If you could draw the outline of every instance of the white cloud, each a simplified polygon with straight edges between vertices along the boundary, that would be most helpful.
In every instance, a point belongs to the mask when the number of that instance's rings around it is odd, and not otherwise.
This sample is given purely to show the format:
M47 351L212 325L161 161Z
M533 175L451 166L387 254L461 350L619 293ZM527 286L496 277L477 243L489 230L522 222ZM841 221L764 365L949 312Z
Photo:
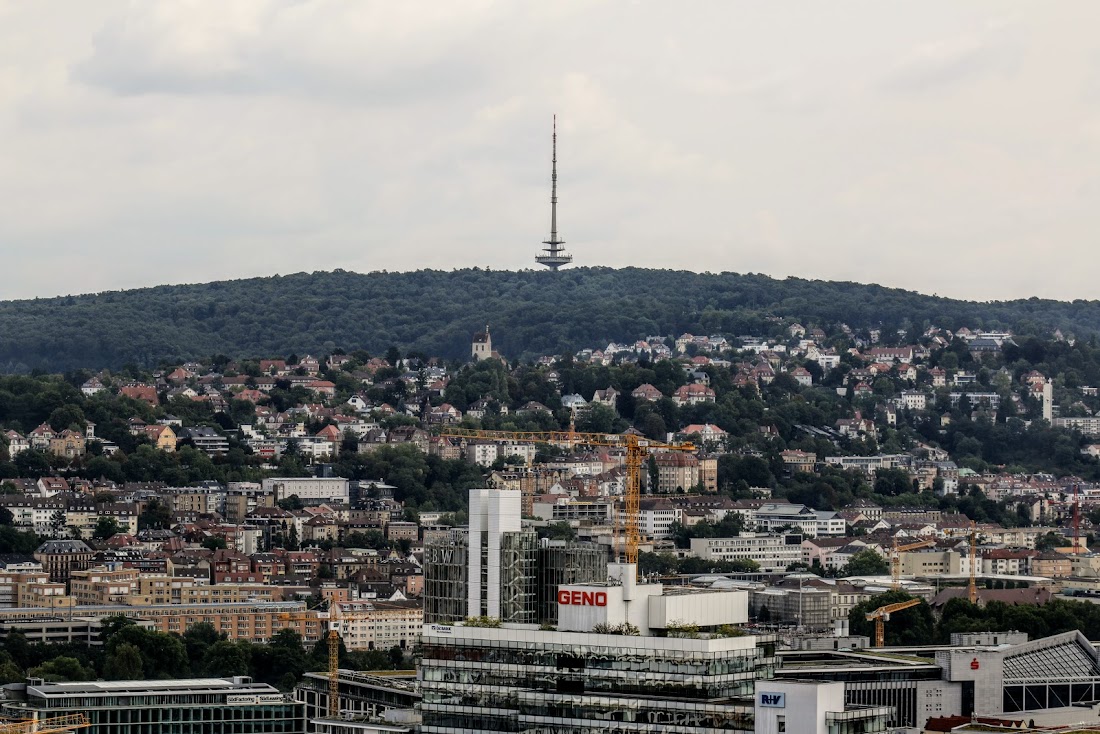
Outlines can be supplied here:
M529 267L548 229L550 115L559 113L560 223L578 264L662 266L862 280L974 298L1028 296L1093 297L1091 273L1065 264L1089 259L1100 218L1092 204L1099 186L1094 163L1100 151L1100 42L1092 36L1100 10L1087 0L1041 6L1009 0L891 4L860 0L792 5L718 1L685 4L613 2L285 0L0 3L0 246L4 247L8 298L305 270L467 266Z

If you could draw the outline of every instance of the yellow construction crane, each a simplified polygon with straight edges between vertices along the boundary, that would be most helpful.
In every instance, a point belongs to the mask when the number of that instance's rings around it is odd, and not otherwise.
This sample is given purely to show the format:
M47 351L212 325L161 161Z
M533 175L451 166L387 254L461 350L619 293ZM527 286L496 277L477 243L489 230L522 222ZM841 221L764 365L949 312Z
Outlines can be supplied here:
M340 637L338 629L340 620L364 619L370 617L370 612L342 611L338 603L330 598L328 614L329 629L326 636L328 647L328 684L329 690L327 711L329 718L336 718L339 714L339 659ZM280 613L277 618L282 621L298 621L317 620L321 619L320 610L314 609L300 612Z
M893 546L891 560L892 589L897 592L901 587L900 579L901 571L901 553L935 545L935 541L929 539L925 539L912 543L899 546L896 535L893 540Z
M878 608L866 614L866 621L874 621L875 625L875 638L874 647L880 648L885 646L884 637L885 630L884 623L889 620L892 613L913 607L920 604L921 599L911 599L906 601L887 605Z
M972 520L970 524L969 543L969 569L968 592L968 598L971 604L977 604L978 598L976 582L977 548L977 536L976 523Z
M968 570L968 598L971 604L977 604L978 598L976 581L978 560L977 557L977 542L978 536L976 522L971 520L967 533L969 545ZM957 533L950 529L947 533L953 536Z
M531 443L566 444L572 446L581 445L620 448L625 449L626 486L625 490L626 562L636 565L641 538L639 524L642 467L650 449L684 452L693 452L696 447L691 443L665 443L651 440L632 434L612 434L577 432L573 430L541 432L518 432L449 428L440 433L443 437Z
M36 718L20 721L0 723L0 734L58 734L62 732L67 732L91 726L84 714L70 714L61 716L40 719Z

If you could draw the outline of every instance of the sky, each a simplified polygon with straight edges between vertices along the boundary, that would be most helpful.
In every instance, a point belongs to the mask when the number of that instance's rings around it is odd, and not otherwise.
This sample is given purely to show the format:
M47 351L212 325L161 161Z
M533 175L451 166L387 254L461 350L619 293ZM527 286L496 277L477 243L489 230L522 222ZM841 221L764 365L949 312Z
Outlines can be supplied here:
M558 118L559 230L577 265L652 267L866 282L976 300L1032 297L1096 299L1100 184L1100 2L980 0L746 2L741 1L311 0L0 0L0 298L27 298L320 270L519 269L538 267L533 259L549 234L550 120Z

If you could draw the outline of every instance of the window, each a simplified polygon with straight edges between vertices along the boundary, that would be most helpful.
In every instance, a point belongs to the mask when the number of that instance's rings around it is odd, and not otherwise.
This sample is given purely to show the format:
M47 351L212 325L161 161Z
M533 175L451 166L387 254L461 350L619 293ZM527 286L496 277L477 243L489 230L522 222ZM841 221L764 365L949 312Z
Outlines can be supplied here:
M786 725L785 716L781 715L777 717L777 732L786 732Z

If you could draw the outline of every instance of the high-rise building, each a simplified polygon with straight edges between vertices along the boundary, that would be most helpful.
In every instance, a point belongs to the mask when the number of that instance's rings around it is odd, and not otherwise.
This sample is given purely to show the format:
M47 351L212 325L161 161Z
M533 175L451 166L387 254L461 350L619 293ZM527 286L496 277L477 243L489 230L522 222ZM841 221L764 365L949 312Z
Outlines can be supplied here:
M424 623L448 623L472 617L489 617L512 623L553 623L557 620L555 597L558 585L602 580L606 574L606 551L593 544L540 541L535 532L521 530L521 491L506 489L476 489L470 491L468 531L454 530L447 539L425 545L424 568Z
M485 616L501 618L501 599L503 586L512 584L513 578L502 578L502 571L505 567L505 556L513 563L516 546L523 546L506 541L506 536L521 532L521 497L519 492L512 490L486 489L470 490L469 503L468 563L469 567L467 594L469 616ZM507 570L513 570L513 565L509 562ZM505 545L507 552L502 554Z
M558 270L561 266L571 264L572 256L566 253L564 247L564 241L559 239L557 228L557 219L556 215L557 199L556 146L556 114L553 125L552 146L552 184L551 207L551 230L549 239L542 243L548 246L542 250L545 254L535 257L536 261L554 271Z

